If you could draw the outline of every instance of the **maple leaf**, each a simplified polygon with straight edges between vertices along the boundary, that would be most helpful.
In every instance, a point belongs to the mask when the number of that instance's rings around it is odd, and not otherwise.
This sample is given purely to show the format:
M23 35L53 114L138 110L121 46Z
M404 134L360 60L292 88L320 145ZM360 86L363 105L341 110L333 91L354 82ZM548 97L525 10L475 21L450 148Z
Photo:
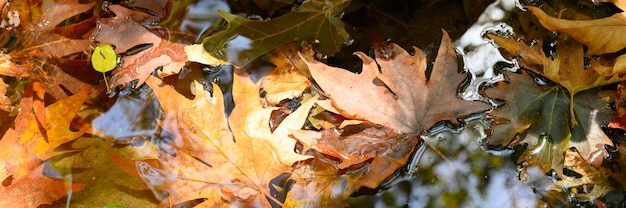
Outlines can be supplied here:
M345 30L343 22L337 16L350 1L341 0L339 1L306 1L296 10L289 13L267 21L251 20L223 11L217 11L229 24L228 29L205 38L202 43L189 46L185 48L190 61L211 65L219 65L229 63L241 67L262 55L267 53L273 49L290 42L300 40L314 40L319 41L319 48L324 54L333 55L340 50L341 45L348 40L349 36Z
M485 96L505 100L506 104L489 113L488 117L494 120L493 128L487 143L491 145L514 146L520 143L528 143L528 147L519 158L518 162L526 161L530 165L538 165L542 171L547 172L552 168L558 172L562 171L563 153L571 147L575 147L585 161L597 166L602 163L602 157L608 155L604 146L613 144L599 126L610 121L614 113L605 107L606 103L599 97L599 89L593 89L582 92L574 96L573 103L571 103L566 89L560 86L538 86L528 74L508 73L509 83L499 83L496 87L485 90ZM574 117L579 125L573 126L565 119L570 118L570 111L566 110L569 105L574 106ZM519 140L512 142L518 136Z
M466 79L466 75L459 74L455 50L447 34L444 30L441 45L429 80L427 80L425 72L425 59L423 53L415 47L415 55L410 55L398 45L392 44L375 49L377 61L360 52L355 53L363 62L362 73L356 74L340 68L331 67L307 57L303 57L307 64L312 76L317 83L331 99L340 113L348 118L366 120L391 128L403 133L421 133L439 121L448 120L455 122L457 117L490 109L490 105L480 102L469 102L458 98L456 84L461 83Z
M152 46L135 54L122 56L122 65L113 71L113 75L111 85L113 87L121 85L123 86L133 80L138 79L138 83L134 87L140 86L148 77L153 72L158 68L162 67L158 74L162 77L177 74L186 63L187 58L183 51L184 44L178 43L173 43L149 30L148 25L154 17L149 14L132 10L118 5L112 5L108 7L117 16L109 18L105 18L98 22L97 30L92 34L92 38L101 43L107 43L115 46L115 53L120 54L125 53L132 49L139 44L152 44Z
M559 36L558 43L556 47L557 57L554 59L545 55L542 48L543 41L539 40L533 47L527 45L521 41L514 40L513 37L504 38L491 34L486 35L497 43L514 57L519 57L518 61L525 67L565 87L569 93L570 97L570 103L573 103L574 96L579 92L593 88L618 82L626 79L626 77L621 77L617 74L608 77L599 73L592 67L584 69L584 56L583 49L581 44L564 36ZM570 115L574 115L574 107L570 105ZM571 121L575 126L576 121L572 116Z
M291 173L291 164L311 157L294 153L295 140L289 137L289 129L301 129L309 110L315 102L315 97L303 102L301 106L284 120L282 124L271 133L268 122L272 108L262 108L258 96L259 84L254 84L242 70L238 70L234 82L233 93L236 106L229 118L231 132L225 118L222 94L218 86L213 84L213 97L209 97L199 84L195 84L196 94L195 100L188 100L168 86L162 86L153 78L149 78L147 82L155 92L163 108L166 118L163 127L180 136L171 144L176 151L176 157L163 153L158 161L138 161L136 165L139 173L149 186L170 192L168 198L174 204L200 198L207 198L202 205L209 206L217 206L227 204L238 205L269 206L268 199L272 199L269 188L270 180L284 173ZM161 181L155 180L162 177ZM169 201L165 200L162 205Z

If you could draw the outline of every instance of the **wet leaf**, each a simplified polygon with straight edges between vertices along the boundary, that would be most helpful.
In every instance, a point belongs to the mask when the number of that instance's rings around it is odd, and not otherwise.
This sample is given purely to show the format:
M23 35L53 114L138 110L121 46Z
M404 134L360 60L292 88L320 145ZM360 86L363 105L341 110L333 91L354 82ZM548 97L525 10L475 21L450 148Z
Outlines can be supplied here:
M419 49L415 48L415 55L410 55L398 45L392 44L375 49L377 61L360 52L354 53L363 60L363 70L359 75L340 68L331 67L307 57L302 57L307 63L312 76L318 84L331 99L335 107L347 118L367 120L393 129L402 133L422 133L436 123L443 120L448 120L454 123L458 117L490 109L490 105L485 103L464 101L457 96L458 85L466 79L467 75L459 73L455 50L445 30L438 55L430 79L426 78L425 69L426 65L424 55Z
M588 47L586 53L589 54L598 55L616 52L626 47L626 38L624 38L624 34L626 34L626 13L623 12L604 18L592 20L569 20L554 18L545 13L539 8L531 6L527 8L536 15L542 25L547 29L560 32L575 39Z
M508 73L509 83L499 83L496 87L485 90L485 94L489 97L503 100L507 103L487 115L494 120L492 132L488 141L488 145L513 146L523 143L527 143L528 147L519 158L518 162L527 161L529 165L537 165L542 171L547 172L552 169L561 172L564 159L562 154L572 146L577 149L584 160L596 166L601 164L603 156L608 155L603 145L613 145L611 141L602 131L601 126L612 119L614 112L606 108L598 89L588 90L575 95L573 99L574 103L570 103L570 96L565 88L558 86L538 86L528 74ZM574 109L574 117L579 125L573 126L569 121L570 115L567 109L571 104ZM518 136L519 140L513 141Z
M341 173L333 166L318 159L314 159L306 165L297 166L291 179L295 181L287 196L284 206L287 207L346 207L345 200L353 192L358 189L352 184L347 182L348 175Z
M0 180L3 180L4 195L0 197L8 200L0 200L4 202L17 202L21 200L31 200L35 203L49 204L68 193L67 183L51 179L41 175L42 162L52 157L66 152L54 150L60 145L73 140L81 136L92 128L87 124L83 124L78 131L71 131L70 126L91 88L86 88L79 93L57 102L46 107L44 112L45 124L40 124L32 110L34 101L31 94L27 92L20 102L20 110L15 120L14 126L6 132L0 142ZM36 193L41 195L29 199L30 193ZM79 190L83 186L71 185ZM10 200L4 197L18 197Z
M113 76L111 82L111 87L124 86L129 82L138 79L136 87L140 86L147 78L152 73L158 68L162 67L158 74L161 77L177 74L186 63L187 59L183 49L184 44L171 42L163 35L153 32L148 29L149 24L153 17L146 13L135 11L119 5L110 5L108 8L117 16L101 19L92 36L97 42L113 45L115 46L115 54L121 54L127 52L137 45L150 44L153 46L131 55L123 56L122 61L123 64L112 72Z
M511 37L507 38L503 38L490 34L486 35L501 46L513 56L519 57L518 61L525 67L561 85L566 88L570 97L570 101L578 93L585 90L618 82L626 79L626 77L620 77L619 75L605 76L595 71L595 68L584 68L583 48L579 43L564 36L560 36L556 47L557 59L545 56L542 49L542 41L539 39L537 44L531 47L520 41L516 41ZM570 106L570 115L573 115L573 106ZM571 123L576 123L572 116Z
M0 142L2 149L0 152L1 164L0 179L4 179L12 175L16 179L20 179L28 174L33 166L56 155L64 153L54 151L59 145L73 140L81 136L91 128L88 124L84 124L78 131L71 131L70 125L86 98L90 89L86 88L78 94L69 97L46 107L44 116L46 124L43 128L32 111L28 110L22 110L17 116L15 120L15 125L5 134ZM33 97L24 97L20 103L20 108L31 109L33 104Z
M283 100L301 96L305 89L306 89L310 86L310 82L304 73L308 72L306 65L302 59L298 55L299 50L296 43L287 44L271 51L265 56L265 59L275 65L266 75L261 78L261 89L266 92L265 97L269 105L278 105ZM301 52L312 56L313 50L305 50Z
M591 201L598 198L601 198L612 188L608 180L608 176L598 167L590 164L586 161L582 159L580 154L575 149L571 149L564 152L564 157L563 166L567 169L567 173L558 172L561 180L557 180L549 189L556 191L562 191L564 188L574 194L576 199L585 202ZM578 174L582 177L579 177L575 174Z
M319 152L337 159L337 164L330 164L338 171L354 171L355 167L361 171L360 175L347 178L352 187L358 188L364 186L371 188L376 188L398 169L405 165L417 143L420 139L415 135L399 135L392 129L380 127L370 124L363 123L358 125L352 125L339 129L325 129L321 131L306 131L302 130L293 132L294 137L301 141L306 149L313 149Z
M69 192L77 192L84 188L84 184L72 184L59 180L49 178L43 175L43 163L36 168L27 176L19 180L13 179L14 181L8 186L3 185L0 189L0 205L9 207L18 205L24 207L39 207L40 205L49 204L64 197Z
M269 206L269 200L276 201L270 193L269 186L270 180L284 173L291 173L291 164L311 157L294 153L295 140L289 137L289 129L301 129L315 98L303 102L302 106L286 118L278 128L271 132L268 121L272 108L262 108L258 94L260 85L252 83L245 73L240 70L235 77L233 93L236 106L229 119L231 132L225 118L222 94L218 86L213 83L213 97L209 97L199 84L195 84L196 96L193 101L187 99L168 86L159 86L159 82L150 77L147 82L156 93L163 108L166 118L162 125L171 132L178 135L171 145L175 152L175 157L169 154L162 154L158 161L136 162L136 169L147 184L159 190L169 191L169 197L160 205L167 206L195 199L207 198L200 206L246 205L253 206Z
M251 20L223 11L217 11L229 24L228 29L205 38L202 42L203 52L198 45L193 45L186 49L191 61L197 62L209 65L218 65L226 63L230 63L241 67L273 49L290 42L297 41L314 40L322 52L329 55L334 55L349 37L345 30L343 22L337 16L350 2L344 0L319 2L315 1L306 1L296 10L289 13L267 21L259 20Z

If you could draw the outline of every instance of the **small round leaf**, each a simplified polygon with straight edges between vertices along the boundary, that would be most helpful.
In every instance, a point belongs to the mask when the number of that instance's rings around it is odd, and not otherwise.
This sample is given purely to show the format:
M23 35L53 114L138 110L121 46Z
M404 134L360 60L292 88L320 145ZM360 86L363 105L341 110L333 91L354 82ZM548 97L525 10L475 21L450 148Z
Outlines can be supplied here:
M117 55L110 44L101 44L96 47L91 57L91 62L93 67L96 71L103 72L107 72L112 70L116 67L117 63Z

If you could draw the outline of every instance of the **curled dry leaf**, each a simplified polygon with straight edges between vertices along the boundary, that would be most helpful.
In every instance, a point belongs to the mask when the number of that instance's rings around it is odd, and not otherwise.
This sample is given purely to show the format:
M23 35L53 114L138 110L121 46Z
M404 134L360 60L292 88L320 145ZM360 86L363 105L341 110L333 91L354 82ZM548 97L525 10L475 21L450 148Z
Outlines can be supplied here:
M153 17L148 14L132 10L122 6L116 5L112 5L108 7L116 16L99 20L97 28L91 36L97 41L101 43L107 43L115 46L115 52L119 55L140 44L152 44L152 46L135 54L123 56L122 61L123 65L114 70L111 85L113 87L122 85L123 86L132 81L138 79L136 87L141 85L156 68L162 67L158 74L162 77L177 74L186 63L187 58L184 52L184 44L170 42L167 37L149 29L147 25Z
M354 53L363 60L362 72L358 74L350 72L344 69L332 67L304 56L303 57L308 66L312 76L317 83L331 99L335 107L347 118L367 120L393 129L402 133L422 133L441 120L448 120L454 123L458 117L490 109L491 105L481 102L471 102L460 99L457 95L458 85L467 79L467 75L459 73L455 49L445 30L431 77L427 80L425 72L426 65L424 55L419 49L415 48L415 55L411 55L395 43L376 49L376 61L361 52Z

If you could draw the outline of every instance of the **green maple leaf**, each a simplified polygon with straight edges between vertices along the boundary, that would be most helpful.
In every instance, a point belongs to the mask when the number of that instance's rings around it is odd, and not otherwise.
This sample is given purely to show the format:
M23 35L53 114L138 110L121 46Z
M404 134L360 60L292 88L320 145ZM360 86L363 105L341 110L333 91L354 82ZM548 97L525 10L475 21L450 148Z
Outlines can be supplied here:
M321 3L310 1L306 2L295 11L270 20L251 20L222 11L217 11L229 24L228 29L202 39L202 43L186 47L185 50L191 61L212 65L229 63L239 66L243 66L273 49L290 42L300 40L315 40L319 49L324 53L332 56L339 51L342 44L348 40L349 36L345 30L344 24L337 16L350 2L344 0Z
M501 83L497 86L486 90L485 94L489 97L503 99L507 103L488 114L495 121L488 144L491 145L514 146L520 143L528 143L527 147L520 157L518 162L528 161L528 165L537 165L545 172L554 169L561 172L564 153L569 148L574 147L579 151L584 160L594 163L601 163L603 155L608 155L604 147L605 144L613 145L610 140L601 129L601 125L610 122L614 115L613 111L605 107L606 103L600 98L601 91L596 88L578 93L573 98L574 117L578 125L574 126L569 122L570 114L569 108L570 104L570 96L566 88L557 85L553 86L540 86L535 83L532 77L527 74L519 74L509 73L509 83Z

